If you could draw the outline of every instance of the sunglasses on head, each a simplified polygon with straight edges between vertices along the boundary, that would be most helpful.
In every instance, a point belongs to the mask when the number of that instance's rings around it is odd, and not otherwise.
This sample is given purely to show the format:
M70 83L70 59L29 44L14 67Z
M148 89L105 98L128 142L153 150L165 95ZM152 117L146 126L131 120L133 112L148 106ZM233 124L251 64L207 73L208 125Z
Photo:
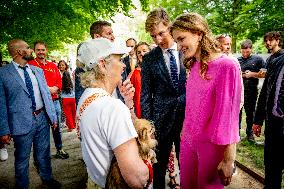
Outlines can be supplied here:
M231 37L228 33L224 33L220 35L223 37Z

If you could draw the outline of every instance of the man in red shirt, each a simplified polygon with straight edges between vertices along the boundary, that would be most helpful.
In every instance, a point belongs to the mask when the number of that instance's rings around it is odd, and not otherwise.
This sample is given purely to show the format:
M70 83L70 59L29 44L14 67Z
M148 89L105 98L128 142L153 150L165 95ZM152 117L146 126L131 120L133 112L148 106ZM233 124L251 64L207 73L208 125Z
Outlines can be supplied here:
M57 152L55 156L56 158L67 159L69 156L62 148L61 127L60 129L61 115L61 108L59 98L59 94L62 87L62 82L59 70L55 64L46 60L47 52L48 52L46 44L42 41L36 41L34 44L34 51L36 55L35 59L29 62L30 65L36 66L42 69L43 69L46 81L50 91L51 95L55 108L58 120L58 124L59 126L54 130L53 131L53 136Z

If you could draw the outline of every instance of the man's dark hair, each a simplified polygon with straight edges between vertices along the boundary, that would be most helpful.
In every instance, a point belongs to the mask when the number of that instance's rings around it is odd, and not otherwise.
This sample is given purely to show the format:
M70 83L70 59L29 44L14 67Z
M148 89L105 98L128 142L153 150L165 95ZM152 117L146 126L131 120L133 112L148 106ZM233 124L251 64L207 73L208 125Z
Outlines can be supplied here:
M250 48L251 50L252 46L252 41L249 39L247 39L241 43L241 49L246 49Z
M44 45L47 49L47 46L45 42L41 40L37 40L39 41L35 41L34 44L34 48L35 50L35 46L38 44Z
M101 35L102 33L103 27L106 26L110 26L111 28L111 23L110 23L106 21L97 21L93 23L90 27L90 34L92 38L94 38L94 34L98 34Z
M279 40L279 46L282 47L282 42L281 33L278 31L270 31L272 32L267 32L264 36L264 42L268 39L272 39Z
M128 38L126 41L126 43L131 40L133 40L135 43L136 46L137 42L134 38Z

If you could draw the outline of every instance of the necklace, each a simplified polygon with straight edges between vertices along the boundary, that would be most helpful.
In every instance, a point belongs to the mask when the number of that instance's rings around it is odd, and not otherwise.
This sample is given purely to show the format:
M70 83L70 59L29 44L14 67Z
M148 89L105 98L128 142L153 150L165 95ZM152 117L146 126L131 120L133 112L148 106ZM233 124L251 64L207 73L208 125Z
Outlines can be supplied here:
M38 66L38 67L42 68L44 71L48 71L48 72L56 72L51 68L50 67L47 68L45 67L47 64L42 63L43 64L43 66L36 59L34 59ZM43 67L44 66L44 67Z

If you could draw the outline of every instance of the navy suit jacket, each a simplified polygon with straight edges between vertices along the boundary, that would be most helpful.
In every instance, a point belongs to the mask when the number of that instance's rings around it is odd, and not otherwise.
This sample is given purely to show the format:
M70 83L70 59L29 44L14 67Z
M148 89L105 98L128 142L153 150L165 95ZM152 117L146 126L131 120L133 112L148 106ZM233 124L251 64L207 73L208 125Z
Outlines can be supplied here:
M125 74L128 76L129 75L131 71L130 64L130 59L129 55L127 56L124 58L123 57L123 62L126 66L124 72L127 72Z
M30 132L33 126L33 118L32 102L25 84L18 72L12 63L0 68L0 136L9 134L14 135L22 135L26 134ZM44 105L45 110L49 118L50 124L57 122L56 114L52 99L44 75L43 70L34 66L29 65L36 77L39 87Z
M154 121L154 123L156 130L156 136L158 140L162 140L172 136L172 131L179 135L181 130L184 118L185 104L185 91L186 75L186 71L181 60L180 62L180 66L179 83L177 89L174 86L168 69L165 62L162 51L161 47L156 47L151 51L143 57L142 68L141 72L142 74L142 84L141 101L142 117L146 119ZM168 134L171 132L171 135Z

